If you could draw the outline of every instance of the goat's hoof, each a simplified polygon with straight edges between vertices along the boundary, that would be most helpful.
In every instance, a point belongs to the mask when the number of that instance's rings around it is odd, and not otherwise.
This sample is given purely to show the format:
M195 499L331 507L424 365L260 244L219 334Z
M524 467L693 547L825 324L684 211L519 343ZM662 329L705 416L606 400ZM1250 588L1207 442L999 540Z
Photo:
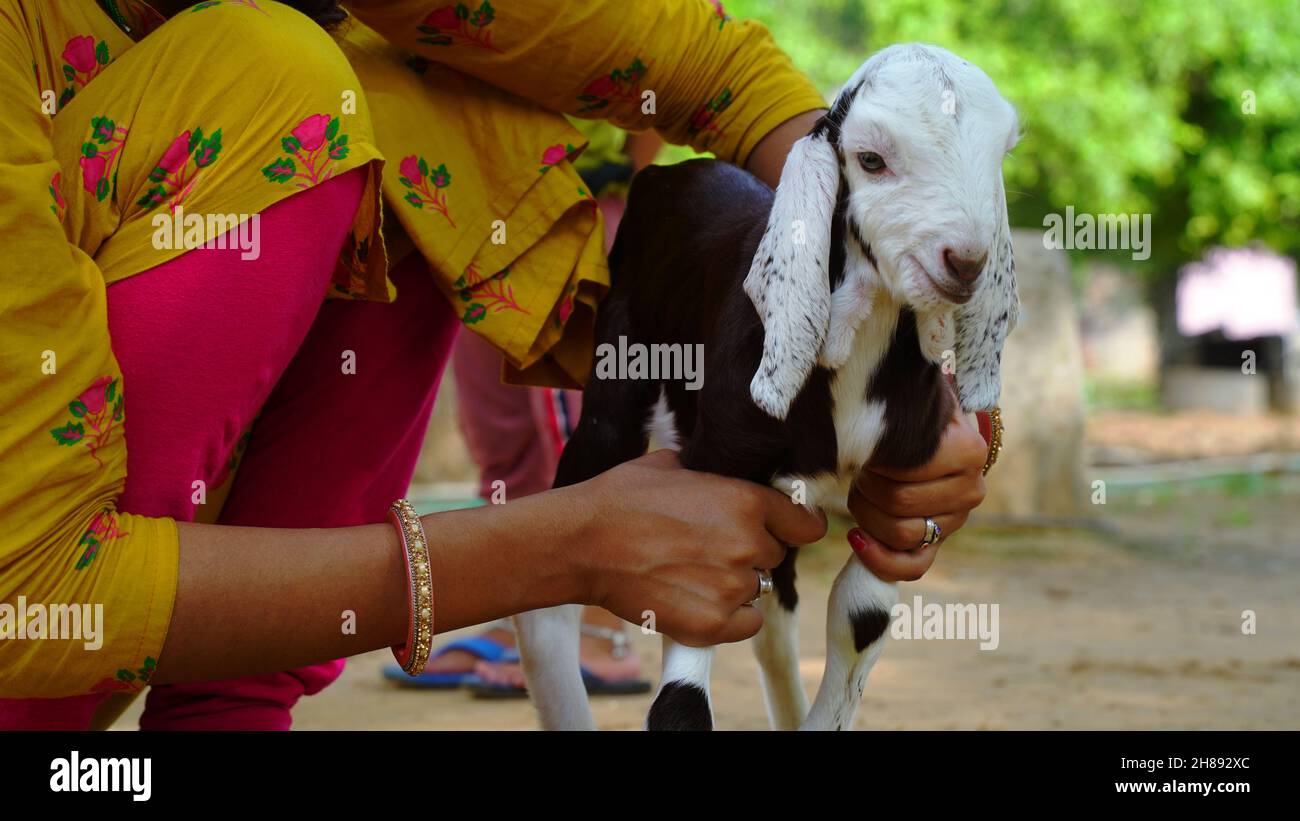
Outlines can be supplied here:
M708 731L713 729L712 717L708 697L704 690L696 685L683 682L669 682L663 686L652 705L647 717L646 728L652 731Z

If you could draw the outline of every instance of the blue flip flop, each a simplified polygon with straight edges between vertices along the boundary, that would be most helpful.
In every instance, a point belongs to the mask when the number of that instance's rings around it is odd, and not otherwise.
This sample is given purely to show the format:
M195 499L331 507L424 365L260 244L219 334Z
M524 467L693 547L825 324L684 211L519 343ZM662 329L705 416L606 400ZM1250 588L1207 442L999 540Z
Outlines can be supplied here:
M606 679L596 675L585 667L580 667L582 678L588 695L627 695L642 694L651 691L651 683L644 679L614 680ZM515 699L527 697L527 688L486 681L476 674L472 674L464 679L464 686L474 698L489 699Z
M437 672L423 671L415 676L410 676L396 664L388 664L383 670L384 678L409 687L446 690L460 688L470 677L476 677L472 671L452 672ZM518 661L518 653L512 648L508 648L485 636L479 635L456 640L443 645L431 656L430 661L452 651L465 651L484 661L495 663L508 663Z

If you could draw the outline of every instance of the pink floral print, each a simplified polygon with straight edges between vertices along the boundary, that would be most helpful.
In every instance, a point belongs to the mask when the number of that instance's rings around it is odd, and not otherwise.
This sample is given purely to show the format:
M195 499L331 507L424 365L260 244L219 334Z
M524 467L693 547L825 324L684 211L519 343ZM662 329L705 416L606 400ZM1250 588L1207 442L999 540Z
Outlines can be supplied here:
M79 159L84 189L95 196L97 201L102 202L109 194L112 188L111 180L115 181L118 156L129 133L125 127L117 126L115 122L106 116L98 116L91 119L91 133L89 139L82 145L82 155Z
M714 9L713 16L718 19L718 28L720 31L731 18L725 11L721 0L708 0Z
M451 183L451 174L443 163L432 169L428 162L422 157L411 155L404 158L399 165L399 181L408 191L403 200L413 207L422 210L426 207L443 215L453 229L457 227L448 210L447 196L444 191Z
M306 189L331 178L334 172L333 164L347 157L350 151L347 134L340 134L341 120L328 114L314 114L305 118L286 136L281 139L281 146L286 155L278 158L261 170L268 181L282 184L293 180L296 188Z
M458 3L437 8L427 16L417 28L424 36L417 41L428 45L445 46L464 44L500 53L500 49L491 44L492 33L488 28L495 18L495 9L488 0L484 1L473 11L466 3Z
M119 429L124 417L124 398L119 386L119 380L106 375L98 378L67 406L72 419L62 426L49 431L58 445L71 446L81 443L88 449L90 455L102 469L103 464L96 453L109 442L114 431Z
M78 90L84 87L111 62L111 56L106 41L96 41L94 37L87 35L75 36L68 41L61 55L63 60L62 72L65 80L72 84L64 88L59 100L59 108L63 107L74 97Z
M79 546L84 546L84 550L74 567L75 570L82 570L89 566L98 555L101 548L111 541L131 534L120 529L116 511L110 508L103 508L93 519L79 541Z
M582 104L577 112L582 113L602 109L614 102L626 102L640 105L642 92L641 82L648 70L648 66L637 56L626 68L617 68L591 82L576 99Z
M570 284L567 288L564 296L557 308L555 322L557 328L563 328L569 317L572 315L577 288L575 284Z
M572 144L556 144L546 148L543 152L541 159L541 167L538 173L544 173L554 166L562 161L576 150Z
M154 184L135 202L139 206L150 211L165 201L173 212L181 206L195 185L200 171L214 163L218 158L222 148L220 127L206 138L201 127L196 128L181 133L173 140L148 176L148 180Z
M703 139L705 144L723 135L723 131L716 126L716 118L733 103L733 96L730 88L724 88L721 92L702 105L693 115L688 125L687 131L689 138L694 138L703 133L708 135Z
M61 171L56 171L53 176L48 189L53 201L50 208L58 220L62 223L66 210L66 202L61 192Z
M531 312L522 307L515 298L512 287L507 281L509 267L505 268L488 278L484 278L473 264L469 264L463 275L455 281L454 285L459 289L459 297L466 304L462 319L463 324L472 325L484 319L490 313L499 313L505 311L513 311L527 315Z

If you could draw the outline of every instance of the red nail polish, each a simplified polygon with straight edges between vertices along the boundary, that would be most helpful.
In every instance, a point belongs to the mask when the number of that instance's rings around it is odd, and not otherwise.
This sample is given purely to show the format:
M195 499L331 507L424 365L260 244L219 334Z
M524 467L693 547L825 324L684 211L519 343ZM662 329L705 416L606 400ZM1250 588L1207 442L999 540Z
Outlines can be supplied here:
M867 546L869 542L867 537L863 531L857 528L853 528L848 532L847 537L851 547L856 553L861 553Z

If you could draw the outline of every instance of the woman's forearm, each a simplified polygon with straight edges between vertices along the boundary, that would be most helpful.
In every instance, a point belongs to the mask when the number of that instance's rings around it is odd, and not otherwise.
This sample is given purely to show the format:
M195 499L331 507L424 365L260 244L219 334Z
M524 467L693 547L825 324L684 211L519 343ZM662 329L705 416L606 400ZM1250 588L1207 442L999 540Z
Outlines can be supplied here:
M282 670L382 648L404 641L408 630L407 576L395 529L389 523L334 529L271 529L181 523L178 590L167 638L153 682L160 683L223 678ZM550 492L547 504L522 498L507 505L423 516L428 539L433 584L435 629L439 633L536 608L584 599L582 576L564 547L572 543L582 519L565 500Z
M744 164L746 169L774 189L777 187L788 153L795 142L808 134L819 118L826 113L827 109L817 109L800 114L785 121L772 130L759 141Z
M659 630L686 644L715 644L749 638L762 624L758 609L744 606L757 594L757 568L770 569L783 561L787 545L807 544L825 534L825 521L772 488L684 469L673 451L659 451L615 467L585 482L495 505L422 517L429 543L436 633L563 603L598 604L631 621L653 612ZM169 630L153 683L226 678L277 671L378 649L405 641L409 625L407 576L395 529L388 524L332 529L274 529L180 524L180 578Z

